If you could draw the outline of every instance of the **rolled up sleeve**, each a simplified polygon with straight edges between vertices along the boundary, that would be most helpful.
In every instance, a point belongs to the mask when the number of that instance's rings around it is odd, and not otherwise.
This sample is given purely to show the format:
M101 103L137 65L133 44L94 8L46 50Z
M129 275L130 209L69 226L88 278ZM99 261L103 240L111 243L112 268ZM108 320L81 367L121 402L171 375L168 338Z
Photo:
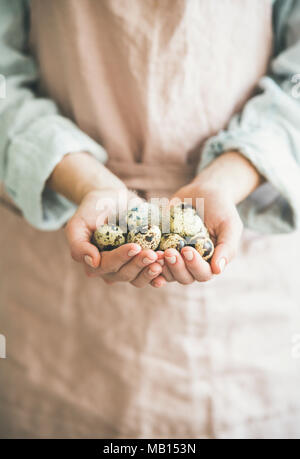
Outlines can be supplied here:
M246 157L266 179L267 183L251 195L239 205L239 212L247 227L263 232L287 232L300 228L300 2L291 0L278 0L275 6L274 22L275 42L275 54L271 64L270 74L261 79L259 83L259 93L248 101L242 112L234 116L226 130L220 132L206 143L204 147L199 167L199 171L224 152L231 150L237 150Z
M0 4L0 73L2 77L2 88L0 102L0 179L4 184L7 191L28 221L37 228L45 230L54 230L62 226L74 212L75 205L54 191L45 188L46 182L55 167L62 159L65 154L82 151L91 152L100 162L105 162L107 158L105 150L67 118L61 116L55 103L51 100L37 97L32 89L38 80L38 70L32 56L26 53L27 30L26 26L27 2L23 0L2 0Z

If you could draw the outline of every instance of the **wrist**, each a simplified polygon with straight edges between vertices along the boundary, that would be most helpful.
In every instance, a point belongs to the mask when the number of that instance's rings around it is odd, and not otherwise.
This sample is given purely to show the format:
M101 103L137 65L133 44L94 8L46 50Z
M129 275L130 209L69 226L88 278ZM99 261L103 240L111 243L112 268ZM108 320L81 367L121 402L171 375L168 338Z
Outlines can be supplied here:
M125 184L117 177L113 174L101 163L94 158L91 154L84 152L67 154L55 168L48 180L47 186L77 204L80 204L87 194L94 192L109 192L109 190L120 191L127 190Z
M220 193L225 197L226 196L236 204L244 200L249 195L263 182L263 178L256 169L240 152L230 151L223 154L215 160L206 168L202 170L194 180L193 183L196 184L202 194L204 195Z
M101 163L88 153L76 153L68 156L72 157L77 162L74 165L77 180L73 180L74 186L73 198L77 201L74 202L80 203L88 194L94 194L111 197L119 194L117 193L127 193L127 187L122 181Z

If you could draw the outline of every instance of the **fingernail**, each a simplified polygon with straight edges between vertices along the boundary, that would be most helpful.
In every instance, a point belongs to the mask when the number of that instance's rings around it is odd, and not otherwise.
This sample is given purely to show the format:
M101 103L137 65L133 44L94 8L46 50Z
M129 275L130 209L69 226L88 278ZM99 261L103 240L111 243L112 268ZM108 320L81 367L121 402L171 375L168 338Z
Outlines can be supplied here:
M149 264L155 261L148 258L144 258L143 261L144 264Z
M192 261L194 255L192 251L190 250L186 251L183 252L184 258L188 261Z
M128 254L129 257L132 257L138 254L141 250L140 248L138 249L134 249L129 251Z
M173 264L177 263L176 262L176 256L173 256L169 257L165 257L168 262L168 263Z
M164 266L164 259L159 259L161 260L157 260L157 264L158 263L162 266Z
M220 272L224 272L222 271L224 270L226 265L226 261L225 258L222 258L219 262L218 266L219 265Z
M94 268L92 257L91 257L87 255L85 257L84 255L84 260L86 264L93 268Z
M156 271L152 271L151 268L148 270L148 274L151 276L155 275L158 273Z

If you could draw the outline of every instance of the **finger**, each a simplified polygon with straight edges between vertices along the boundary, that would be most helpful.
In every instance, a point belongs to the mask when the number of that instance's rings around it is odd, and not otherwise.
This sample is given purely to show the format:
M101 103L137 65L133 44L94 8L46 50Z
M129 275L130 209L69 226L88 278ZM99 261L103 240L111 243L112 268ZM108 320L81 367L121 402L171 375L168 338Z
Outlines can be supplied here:
M99 266L101 258L100 254L98 250L90 241L91 236L91 232L87 226L85 221L79 217L73 217L68 223L65 229L65 233L70 247L72 257L75 261L80 262L84 262L90 266L96 268Z
M99 271L99 267L98 269L94 269L90 267L86 264L84 266L84 270L87 277L91 278L100 277Z
M115 283L114 281L107 279L104 278L103 280L107 285L111 285Z
M182 249L181 254L185 262L186 266L188 270L194 278L196 280L199 282L206 282L210 280L213 276L210 265L206 262L194 248L190 247L186 247Z
M101 274L116 273L127 263L132 260L135 256L141 252L141 247L137 244L133 243L129 243L111 251L103 252L101 254L101 261L100 272Z
M162 251L158 251L156 252L157 256L157 262L162 266L164 266L165 262L164 264L164 252Z
M153 263L148 268L144 268L142 272L138 275L136 279L135 279L130 283L134 286L138 288L142 288L150 284L151 281L161 273L162 269L162 267L157 263Z
M124 265L117 273L110 275L111 277L116 279L117 281L130 282L134 280L146 266L150 265L149 266L157 260L157 254L153 251L149 249L145 249L147 250L143 250L130 261Z
M159 288L164 286L168 283L167 282L163 275L159 275L158 277L151 281L151 285L156 288Z
M168 268L165 262L164 257L164 252L162 251L157 251L158 258L157 262L162 266L162 276L169 282L171 282L175 280Z
M165 261L168 268L173 276L175 280L184 285L190 284L194 281L193 277L187 269L185 263L183 259L177 250L173 249L167 249L165 252Z
M163 277L165 278L167 282L174 282L175 280L174 276L173 276L168 267L166 263L165 264L163 267L162 272Z
M157 251L158 258L157 261L162 267L162 278L163 278L168 282L174 282L175 280L167 266L164 260L164 252L162 251ZM162 282L163 286L165 283L166 282ZM161 282L156 282L159 283Z
M101 252L101 264L97 269L92 268L87 262L85 267L88 277L100 277L111 272L116 272L125 264L131 260L137 254L141 251L141 247L136 244L126 244L111 251Z
M211 267L214 274L220 274L225 268L228 263L235 257L238 250L243 228L240 218L238 217L233 220L224 222L219 229L219 233L217 238L217 242L213 256L211 262Z

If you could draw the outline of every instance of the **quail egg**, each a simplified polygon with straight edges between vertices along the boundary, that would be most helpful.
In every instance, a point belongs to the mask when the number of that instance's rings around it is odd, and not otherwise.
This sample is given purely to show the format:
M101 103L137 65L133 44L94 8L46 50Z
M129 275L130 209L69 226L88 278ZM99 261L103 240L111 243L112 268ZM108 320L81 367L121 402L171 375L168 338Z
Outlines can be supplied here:
M161 236L161 242L160 240L159 250L160 250L164 251L170 248L173 248L180 252L181 250L186 244L185 240L180 235L172 233L166 233Z
M204 260L209 260L212 256L214 252L214 245L210 238L198 238L195 242L195 248Z
M206 227L203 224L203 226L199 232L192 236L186 236L185 239L187 245L195 247L195 245L198 239L206 239L210 237L209 233Z
M152 204L146 203L148 202L144 202L130 209L129 210L127 216L127 223L129 231L136 230L136 231L140 228L153 224L157 225L159 222L159 208Z
M156 250L159 245L161 237L161 232L159 227L155 225L140 227L137 229L129 231L127 237L127 243L135 243L139 245L144 249L149 249Z
M175 206L171 208L170 217L170 232L178 234L183 237L188 236L193 236L198 233L203 229L203 223L201 219L195 212L193 208L188 208L184 209L180 206Z
M100 251L105 251L112 250L120 246L126 242L122 231L120 227L116 225L111 225L105 224L100 226L99 226L93 235L93 241Z

